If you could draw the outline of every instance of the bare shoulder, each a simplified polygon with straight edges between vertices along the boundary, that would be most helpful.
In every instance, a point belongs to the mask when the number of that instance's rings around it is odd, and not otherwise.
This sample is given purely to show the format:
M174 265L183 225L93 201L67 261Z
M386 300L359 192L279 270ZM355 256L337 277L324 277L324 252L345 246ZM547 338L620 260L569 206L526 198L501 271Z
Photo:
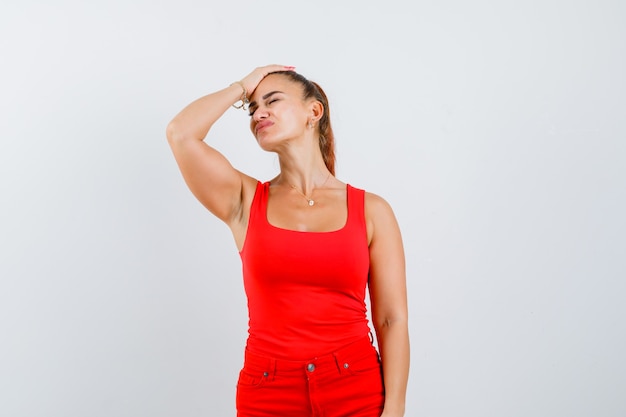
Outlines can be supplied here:
M383 220L386 218L395 218L391 205L382 197L376 194L369 192L365 192L365 211L366 219L370 219L374 221Z
M398 229L398 227L394 212L390 204L382 197L376 194L369 192L365 192L365 215L367 227L368 241L371 244L378 231L382 233L383 231L390 232Z
M383 210L391 210L390 204L382 197L374 193L369 192L365 191L365 203L366 209Z

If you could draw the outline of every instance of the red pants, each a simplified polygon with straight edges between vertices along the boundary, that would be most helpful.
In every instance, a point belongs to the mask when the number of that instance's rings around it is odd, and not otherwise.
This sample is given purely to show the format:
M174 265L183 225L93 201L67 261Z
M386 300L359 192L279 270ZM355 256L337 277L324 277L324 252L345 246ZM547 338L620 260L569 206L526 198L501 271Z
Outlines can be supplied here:
M238 417L380 417L383 408L384 394L381 366L379 356L368 337L329 354L306 361L288 361L261 356L245 351L245 364L239 375L236 400Z

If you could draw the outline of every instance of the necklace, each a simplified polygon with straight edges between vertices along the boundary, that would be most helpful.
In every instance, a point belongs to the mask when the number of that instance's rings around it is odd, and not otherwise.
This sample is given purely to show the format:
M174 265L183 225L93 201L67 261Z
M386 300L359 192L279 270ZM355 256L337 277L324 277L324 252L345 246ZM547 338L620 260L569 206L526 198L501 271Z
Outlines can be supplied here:
M314 189L312 192L310 197L306 195L297 188L296 186L292 184L291 187L300 194L307 200L309 206L311 206L311 207L315 205L315 201L311 198L314 191ZM329 178L331 174L329 171L328 177L327 175L326 179L319 188L321 188L325 185Z

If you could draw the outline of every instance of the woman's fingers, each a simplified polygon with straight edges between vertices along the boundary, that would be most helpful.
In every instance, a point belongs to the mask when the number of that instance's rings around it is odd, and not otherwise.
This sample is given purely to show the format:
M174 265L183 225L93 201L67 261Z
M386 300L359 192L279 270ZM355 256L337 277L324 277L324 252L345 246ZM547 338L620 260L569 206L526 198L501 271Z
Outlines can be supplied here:
M295 66L275 65L266 65L268 66L259 67L254 70L248 75L241 80L246 90L248 98L250 97L260 82L269 74L273 72L282 71L291 71L295 70Z

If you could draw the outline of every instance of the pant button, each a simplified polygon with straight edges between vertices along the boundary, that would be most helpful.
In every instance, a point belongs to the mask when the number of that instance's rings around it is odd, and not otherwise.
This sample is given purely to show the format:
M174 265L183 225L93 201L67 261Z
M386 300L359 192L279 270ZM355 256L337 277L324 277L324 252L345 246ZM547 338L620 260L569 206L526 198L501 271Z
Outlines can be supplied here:
M307 365L307 369L309 372L313 372L315 369L315 365L311 363Z

